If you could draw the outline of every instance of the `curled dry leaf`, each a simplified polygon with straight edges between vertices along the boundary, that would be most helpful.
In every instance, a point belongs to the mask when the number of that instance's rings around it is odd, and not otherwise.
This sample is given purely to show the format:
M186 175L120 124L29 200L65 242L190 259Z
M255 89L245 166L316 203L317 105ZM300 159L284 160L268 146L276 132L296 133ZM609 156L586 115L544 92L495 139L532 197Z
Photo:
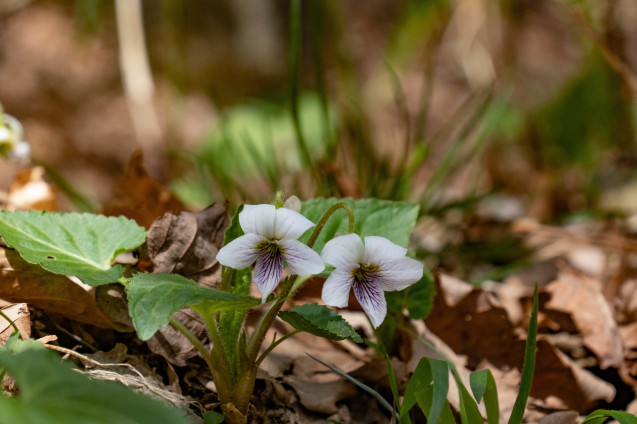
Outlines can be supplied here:
M230 221L225 207L218 204L213 204L198 213L183 211L176 215L168 213L155 221L149 229L147 239L148 253L155 267L154 272L161 272L176 273L195 280L204 285L213 286L220 276L221 267L216 259L216 254L222 245L225 231Z
M131 155L126 172L115 195L107 202L102 211L103 215L112 216L122 215L135 220L139 225L149 228L153 221L167 212L176 213L184 208L183 204L162 184L151 178L143 165L143 155L141 151L136 151Z
M97 305L93 296L83 288L66 277L46 271L40 267L24 261L18 253L12 250L0 249L0 298L15 302L26 302L32 306L45 311L59 314L69 319L103 328L112 328L111 322L101 311Z
M602 283L577 273L566 271L561 272L556 280L545 287L546 291L551 294L551 299L545 306L547 310L553 310L569 314L582 337L587 348L591 350L598 358L602 369L611 367L620 368L624 361L622 339L611 307L602 293Z

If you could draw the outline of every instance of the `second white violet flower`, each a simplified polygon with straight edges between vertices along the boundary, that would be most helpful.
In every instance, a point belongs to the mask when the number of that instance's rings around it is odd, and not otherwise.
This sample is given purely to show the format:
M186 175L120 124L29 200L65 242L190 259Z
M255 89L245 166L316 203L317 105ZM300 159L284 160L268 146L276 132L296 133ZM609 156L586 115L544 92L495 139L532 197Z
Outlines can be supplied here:
M353 289L355 295L375 329L383 322L387 312L387 305L384 292L401 290L415 283L421 279L423 274L423 264L417 260L406 257L407 249L401 247L382 237L374 236L365 237L365 242L356 234L348 234L330 240L324 247L321 256L325 262L335 267L323 286L322 299L326 305L338 307L347 307L350 289Z
M285 261L288 265L291 274L302 276L320 273L324 268L323 262L318 254L309 247L297 240L305 231L314 226L312 222L297 212L284 208L276 209L274 205L265 204L261 205L245 205L239 216L239 222L245 234L224 246L217 254L217 259L222 265L237 269L243 269L255 263L253 279L261 294L263 303L277 286L281 278Z

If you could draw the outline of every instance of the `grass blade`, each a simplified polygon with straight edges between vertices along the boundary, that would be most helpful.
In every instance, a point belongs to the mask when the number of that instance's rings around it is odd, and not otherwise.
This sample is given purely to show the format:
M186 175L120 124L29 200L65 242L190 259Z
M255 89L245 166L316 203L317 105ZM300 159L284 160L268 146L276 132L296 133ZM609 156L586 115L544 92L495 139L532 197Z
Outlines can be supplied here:
M533 298L533 304L526 344L525 355L522 372L520 390L517 396L508 424L517 424L521 423L532 384L535 365L538 326L537 322L538 308L538 287L536 283Z
M475 372L470 375L470 383L473 394L478 404L484 398L487 415L488 424L498 424L499 420L499 405L496 385L492 373L487 369L481 371Z
M306 354L312 359L320 363L334 372L342 376L347 379L366 392L375 398L380 404L385 409L392 414L396 413L394 409L383 396L372 388L361 382L357 380L341 370L326 363L306 352Z
M634 415L626 412L610 410L605 410L601 409L593 412L588 416L582 424L601 424L605 422L610 418L615 420L621 424L637 424L637 417Z
M392 366L391 361L388 355L385 355L388 371L388 376L390 385L394 400L394 404L396 408L400 411L400 400L396 378L394 370Z

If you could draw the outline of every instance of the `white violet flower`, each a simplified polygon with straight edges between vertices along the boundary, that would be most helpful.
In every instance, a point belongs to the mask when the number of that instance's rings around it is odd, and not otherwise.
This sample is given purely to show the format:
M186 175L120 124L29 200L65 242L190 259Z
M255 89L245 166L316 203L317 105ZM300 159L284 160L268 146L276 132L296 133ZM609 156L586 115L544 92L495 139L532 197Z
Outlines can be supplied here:
M335 267L323 286L322 299L326 305L338 307L347 307L350 289L353 289L355 295L375 329L383 322L387 312L387 304L385 298L384 291L394 291L401 290L415 283L421 279L423 274L423 264L417 260L406 257L407 249L401 247L382 237L374 236L365 237L365 242L356 234L349 234L332 239L325 245L321 254L323 261Z
M2 119L0 119L0 155L10 159L27 159L30 155L30 147L29 143L23 140L23 128L20 122L12 116L8 114L2 114ZM1 124L3 120L4 125Z
M291 274L303 276L320 273L324 268L323 262L318 254L309 247L297 240L305 231L314 226L312 222L297 212L284 208L276 209L274 205L265 204L261 205L245 205L239 216L240 225L245 234L229 243L218 251L216 258L222 265L237 269L243 269L256 262L253 279L262 295L263 303L279 283L284 266L284 260L288 264Z

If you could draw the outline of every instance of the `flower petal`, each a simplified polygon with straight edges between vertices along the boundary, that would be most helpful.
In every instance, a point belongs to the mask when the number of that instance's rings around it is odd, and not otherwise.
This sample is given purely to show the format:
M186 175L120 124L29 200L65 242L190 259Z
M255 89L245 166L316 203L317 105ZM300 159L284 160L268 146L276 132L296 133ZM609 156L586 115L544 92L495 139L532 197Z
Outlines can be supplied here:
M257 234L267 239L272 239L274 235L275 215L275 205L265 204L260 205L245 205L239 216L239 221L242 229L246 234L251 233Z
M264 303L269 295L279 284L283 270L284 261L281 252L264 249L258 252L257 262L254 270L253 279L262 295L262 303Z
M264 238L254 234L250 233L237 238L220 249L216 256L217 261L223 265L236 269L242 269L248 267L257 260L257 254L256 245L260 242L264 241Z
M385 299L384 292L376 280L370 281L356 282L352 285L355 295L361 305L368 316L374 328L377 328L383 321L387 312L387 304Z
M351 274L352 270L345 268L338 268L334 270L325 282L323 286L322 295L322 300L326 305L338 307L344 307L348 305L349 293L354 280Z
M382 262L381 269L378 273L379 284L384 291L392 291L401 290L415 283L421 279L423 275L423 265L420 261L407 257L401 257L403 258L391 259Z
M357 234L348 234L334 238L326 243L321 253L321 257L323 261L337 268L342 267L352 267L359 264L362 261L365 249L362 241Z
M278 244L282 250L284 259L286 260L291 274L302 276L317 274L323 271L325 267L322 259L315 251L306 245L296 240L289 239L285 239L278 242Z
M290 209L284 208L280 208L275 211L274 232L274 237L280 240L283 239L297 239L310 228L315 226L314 223L299 213Z
M367 264L378 264L390 258L395 258L404 257L408 250L394 243L383 237L375 236L365 237L365 253L362 261Z

